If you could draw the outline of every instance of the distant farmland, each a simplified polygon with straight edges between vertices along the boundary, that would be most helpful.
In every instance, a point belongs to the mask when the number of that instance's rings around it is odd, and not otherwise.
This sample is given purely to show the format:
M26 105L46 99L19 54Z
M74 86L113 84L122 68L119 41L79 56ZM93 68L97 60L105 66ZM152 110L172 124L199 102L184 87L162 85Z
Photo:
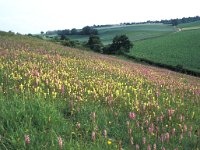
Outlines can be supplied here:
M139 24L137 25L119 26L106 27L98 28L99 35L101 39L104 44L108 44L112 42L113 37L116 35L125 34L129 37L131 41L135 41L149 38L161 36L172 32L175 32L176 30L175 28L169 25L159 24ZM83 42L84 41L88 41L88 37L90 36L82 35L69 35L67 37L73 40L78 40Z
M186 69L192 70L195 71L200 72L200 29L195 29L197 30L188 30L175 33L162 37L145 40L135 42L135 46L134 47L129 54L130 55L141 58L144 58L152 61L169 65L176 66L178 65Z

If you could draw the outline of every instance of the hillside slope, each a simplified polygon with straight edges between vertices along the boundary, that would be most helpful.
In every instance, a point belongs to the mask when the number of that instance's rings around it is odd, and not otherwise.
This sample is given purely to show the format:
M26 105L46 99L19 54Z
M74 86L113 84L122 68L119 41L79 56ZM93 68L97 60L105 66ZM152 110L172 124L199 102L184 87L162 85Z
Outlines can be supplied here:
M93 149L132 149L138 147L145 149L155 146L159 149L165 148L168 149L197 149L200 145L198 140L200 131L199 127L200 121L200 114L199 110L200 102L200 79L180 74L166 70L128 62L107 56L64 47L48 42L23 36L0 35L0 149L86 149L84 150Z

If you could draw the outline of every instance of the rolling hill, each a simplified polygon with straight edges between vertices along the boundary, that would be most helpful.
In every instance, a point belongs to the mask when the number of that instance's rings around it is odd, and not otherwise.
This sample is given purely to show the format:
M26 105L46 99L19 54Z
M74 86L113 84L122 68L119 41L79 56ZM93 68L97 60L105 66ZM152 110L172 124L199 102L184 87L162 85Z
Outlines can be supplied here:
M95 28L98 30L99 36L104 44L108 44L111 43L113 38L117 35L125 34L129 37L131 41L135 41L139 40L144 39L161 36L172 32L175 32L176 30L175 28L169 25L159 24L136 24L138 25L133 25L115 26L107 27ZM69 35L67 37L73 40L78 40L83 42L84 41L88 41L88 36L82 35Z
M162 149L196 149L200 146L199 139L200 131L199 127L200 121L200 114L199 110L200 102L200 79L198 78L177 73L167 70L124 61L113 57L65 47L49 42L26 36L12 35L4 33L0 33L0 149L73 149L88 150L134 149L139 147L141 149L153 148Z

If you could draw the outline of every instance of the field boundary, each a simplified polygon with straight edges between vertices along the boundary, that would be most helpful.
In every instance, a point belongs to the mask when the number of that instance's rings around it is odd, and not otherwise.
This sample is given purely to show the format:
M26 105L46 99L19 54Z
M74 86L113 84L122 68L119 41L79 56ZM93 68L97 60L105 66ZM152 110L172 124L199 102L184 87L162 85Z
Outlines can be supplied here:
M195 30L200 29L200 26L196 26L192 27L187 27L181 28L182 31L193 30Z
M198 77L200 77L200 72L198 72L184 68L180 65L174 66L166 64L162 64L162 63L155 62L151 60L143 58L139 58L134 56L129 55L125 53L121 54L128 59L133 60L140 63L144 63L149 65L162 68L177 72L193 76Z

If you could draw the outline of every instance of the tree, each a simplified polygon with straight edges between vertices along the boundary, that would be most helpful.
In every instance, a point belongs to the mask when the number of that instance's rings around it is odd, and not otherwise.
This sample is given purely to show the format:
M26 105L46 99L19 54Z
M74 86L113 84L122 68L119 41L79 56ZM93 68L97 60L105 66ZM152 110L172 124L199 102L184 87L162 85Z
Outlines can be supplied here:
M97 35L98 33L99 32L95 29L91 27L87 26L86 26L82 28L82 30L81 34L84 35Z
M71 30L71 34L74 35L78 34L78 32L76 28L74 28Z
M130 48L134 47L133 46L133 45L129 39L126 35L118 35L114 37L113 40L112 44L111 44L109 49L110 53L118 53L129 52Z
M68 29L64 29L66 30L62 30L62 34L67 35L71 34L70 33L70 30Z
M64 34L62 34L60 38L60 40L65 40L66 38Z
M100 36L95 35L91 35L89 38L88 42L87 43L88 46L93 50L97 52L101 52L101 50L103 46L103 45L99 37Z
M42 30L41 32L42 36L44 33Z
M177 26L178 24L178 19L173 19L172 18L171 23L173 26Z

